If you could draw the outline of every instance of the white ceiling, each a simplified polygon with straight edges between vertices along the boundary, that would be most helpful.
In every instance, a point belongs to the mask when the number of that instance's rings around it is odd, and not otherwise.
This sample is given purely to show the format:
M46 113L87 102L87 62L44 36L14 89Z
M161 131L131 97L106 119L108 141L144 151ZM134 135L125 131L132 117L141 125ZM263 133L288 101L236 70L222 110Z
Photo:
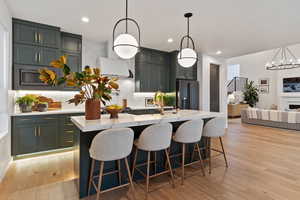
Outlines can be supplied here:
M186 22L183 16L184 12L193 12L194 16L191 20L191 35L195 41L198 50L213 56L218 49L224 53L220 56L227 58L273 48L283 45L298 43L300 42L300 17L299 12L300 4L300 0L129 0L129 16L137 20L141 29L141 45L147 47L165 50L171 50L178 49L179 45L180 39L186 32ZM75 33L80 33L85 37L93 40L102 41L111 40L113 26L118 19L124 17L125 5L125 0L10 0L6 1L10 8L14 17L30 20L62 27L63 30ZM90 18L90 23L86 24L81 22L81 16L86 16ZM167 43L167 39L171 37L175 41L171 44Z

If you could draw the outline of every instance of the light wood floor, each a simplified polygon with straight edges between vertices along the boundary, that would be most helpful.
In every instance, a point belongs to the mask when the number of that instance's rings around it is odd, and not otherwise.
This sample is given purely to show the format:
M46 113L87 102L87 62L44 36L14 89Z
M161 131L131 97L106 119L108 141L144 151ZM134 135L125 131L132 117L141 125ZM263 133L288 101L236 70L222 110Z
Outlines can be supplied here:
M161 186L149 195L149 200L193 200L197 199L206 200L300 200L300 132L276 129L247 125L241 125L239 119L230 120L229 128L224 139L224 143L229 162L229 169L225 169L222 157L216 158L213 162L213 167L212 174L202 177L200 168L197 166L191 168L187 168L188 177L185 182L184 186L180 185L180 179L176 178L176 190L167 184L167 176L165 177L154 179L154 187ZM31 159L21 160L14 162L10 168L4 180L0 185L0 200L68 200L74 200L78 199L74 182L74 175L72 165L72 152L58 154ZM111 200L130 199L131 195L126 188L120 191L104 194L103 199ZM137 184L137 199L144 199L142 184Z

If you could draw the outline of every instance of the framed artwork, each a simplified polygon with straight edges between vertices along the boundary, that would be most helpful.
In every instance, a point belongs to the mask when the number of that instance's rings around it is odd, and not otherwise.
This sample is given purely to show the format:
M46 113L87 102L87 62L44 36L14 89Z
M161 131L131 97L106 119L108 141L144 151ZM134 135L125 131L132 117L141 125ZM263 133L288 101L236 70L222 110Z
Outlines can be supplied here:
M269 78L262 78L260 80L259 78L259 83L260 87L262 85L269 85Z
M259 92L262 94L268 94L269 92L269 85L260 85L259 88Z
M145 97L145 107L154 107L155 106L154 102L154 98L152 97Z

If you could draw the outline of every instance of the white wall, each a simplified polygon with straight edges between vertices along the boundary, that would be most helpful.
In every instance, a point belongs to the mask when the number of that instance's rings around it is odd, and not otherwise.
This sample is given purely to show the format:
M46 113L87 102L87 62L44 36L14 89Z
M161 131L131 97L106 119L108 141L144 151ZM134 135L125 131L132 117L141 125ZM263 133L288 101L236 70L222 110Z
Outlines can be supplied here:
M227 90L226 86L227 76L227 65L224 59L219 59L211 57L212 56L203 55L202 58L202 67L199 69L198 67L198 74L200 85L200 109L206 111L210 111L210 64L215 64L220 65L220 112L223 112L226 117L227 115Z
M8 89L11 88L11 44L12 32L11 15L9 10L4 0L0 0L0 26L6 30L6 34L8 38L7 48L6 46L7 54L5 54L6 65L2 66L4 70L3 70L5 74L1 74L1 81L4 81L1 85L0 92L1 97L0 100L0 104L4 104L6 108L8 107L7 101L6 97L8 96ZM11 154L10 150L11 144L11 138L8 113L7 109L2 109L1 108L0 115L0 128L1 126L0 133L0 181L2 180L8 167L11 160Z
M270 82L269 94L259 94L259 101L256 107L263 108L269 108L273 104L280 106L280 104L282 93L282 79L285 77L291 77L300 76L300 69L287 70L279 71L271 71L265 69L265 64L271 60L275 52L275 49L271 50L256 53L228 59L227 62L229 64L240 64L240 75L254 81L257 86L259 78L269 78ZM298 45L293 45L289 47L297 57L300 57L300 44L296 44Z

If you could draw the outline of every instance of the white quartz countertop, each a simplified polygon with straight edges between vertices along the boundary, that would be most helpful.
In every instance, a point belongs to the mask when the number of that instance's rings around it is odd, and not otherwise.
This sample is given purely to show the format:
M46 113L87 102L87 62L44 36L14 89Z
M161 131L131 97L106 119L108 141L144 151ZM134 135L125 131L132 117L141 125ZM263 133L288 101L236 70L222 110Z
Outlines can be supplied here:
M37 111L26 113L16 112L9 114L12 116L27 116L44 115L59 114L63 114L80 113L84 113L85 111L84 109L76 108L72 109L64 109L49 111L41 112L37 112ZM136 107L132 106L134 107L128 107L132 110L145 110L160 109L157 107ZM165 107L165 109L170 109L173 107Z
M41 112L35 112L37 111L27 113L15 112L17 113L12 113L11 116L32 116L41 115L62 114L80 113L84 113L86 111L83 109L60 109L62 110L57 110Z
M213 118L214 117L224 116L224 113L209 112L194 110L181 110L176 113L172 111L167 111L164 115L156 114L134 115L130 114L126 114L120 113L118 119L109 119L110 115L104 114L106 115L101 115L101 119L97 120L86 120L84 116L75 116L71 117L71 121L83 132L98 131L107 129L112 128L118 128L138 126L147 125L165 122L170 122L183 121L197 119Z

